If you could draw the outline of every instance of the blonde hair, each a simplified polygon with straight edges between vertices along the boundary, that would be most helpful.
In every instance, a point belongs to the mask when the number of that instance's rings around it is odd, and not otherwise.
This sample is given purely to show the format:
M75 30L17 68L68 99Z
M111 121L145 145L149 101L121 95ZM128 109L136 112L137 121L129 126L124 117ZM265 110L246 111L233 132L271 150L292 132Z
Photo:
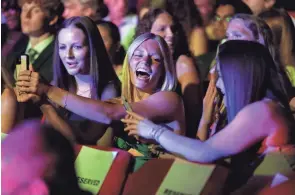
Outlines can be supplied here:
M135 50L144 42L148 40L154 40L158 43L161 53L163 57L164 69L162 73L164 78L161 84L159 83L160 88L159 89L155 89L155 91L172 91L175 89L176 85L176 74L175 65L174 65L170 51L165 41L160 36L152 34L153 33L146 33L139 36L133 41L128 50L125 58L123 64L123 68L122 73L123 71L122 82L122 97L125 97L128 102L134 102L135 100L134 94L135 86L132 84L130 76L130 61L132 57Z

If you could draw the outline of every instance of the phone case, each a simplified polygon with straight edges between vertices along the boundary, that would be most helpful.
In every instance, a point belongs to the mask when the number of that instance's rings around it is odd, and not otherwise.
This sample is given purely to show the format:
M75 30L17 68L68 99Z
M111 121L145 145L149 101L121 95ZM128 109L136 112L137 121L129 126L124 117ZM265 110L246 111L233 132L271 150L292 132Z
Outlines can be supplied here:
M130 105L127 101L125 97L122 97L122 99L125 110L130 111L132 111L132 109Z

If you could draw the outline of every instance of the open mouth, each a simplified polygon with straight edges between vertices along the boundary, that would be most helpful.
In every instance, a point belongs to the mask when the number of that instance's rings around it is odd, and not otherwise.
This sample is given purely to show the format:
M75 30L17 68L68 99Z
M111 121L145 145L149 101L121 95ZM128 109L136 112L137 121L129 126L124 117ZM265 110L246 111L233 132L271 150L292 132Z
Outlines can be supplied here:
M144 80L146 80L150 78L150 74L147 70L140 68L136 70L136 74L137 78Z
M76 63L68 63L70 62L67 63L70 68L74 67L78 64Z

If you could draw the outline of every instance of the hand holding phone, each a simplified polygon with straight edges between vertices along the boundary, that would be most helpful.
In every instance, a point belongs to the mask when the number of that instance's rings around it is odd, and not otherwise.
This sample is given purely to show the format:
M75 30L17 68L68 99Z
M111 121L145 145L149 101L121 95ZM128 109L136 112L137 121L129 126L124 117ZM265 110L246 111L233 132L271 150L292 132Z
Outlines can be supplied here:
M16 65L15 78L17 79L18 76L20 72L25 70L29 70L29 56L26 54L24 54L20 56L17 61Z

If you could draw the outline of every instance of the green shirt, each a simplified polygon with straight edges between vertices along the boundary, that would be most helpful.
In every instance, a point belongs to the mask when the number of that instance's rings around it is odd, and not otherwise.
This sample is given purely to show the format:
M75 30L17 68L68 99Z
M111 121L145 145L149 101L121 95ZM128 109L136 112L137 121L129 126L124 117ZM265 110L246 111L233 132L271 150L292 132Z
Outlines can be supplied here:
M295 87L295 67L290 65L288 66L287 64L286 69L286 71L290 81L293 87Z
M35 59L37 59L44 49L46 49L49 44L54 40L54 36L52 35L51 35L45 39L33 47L34 50L38 52ZM28 43L25 53L28 54L29 49L33 48L32 47L31 43L29 41L29 45Z

